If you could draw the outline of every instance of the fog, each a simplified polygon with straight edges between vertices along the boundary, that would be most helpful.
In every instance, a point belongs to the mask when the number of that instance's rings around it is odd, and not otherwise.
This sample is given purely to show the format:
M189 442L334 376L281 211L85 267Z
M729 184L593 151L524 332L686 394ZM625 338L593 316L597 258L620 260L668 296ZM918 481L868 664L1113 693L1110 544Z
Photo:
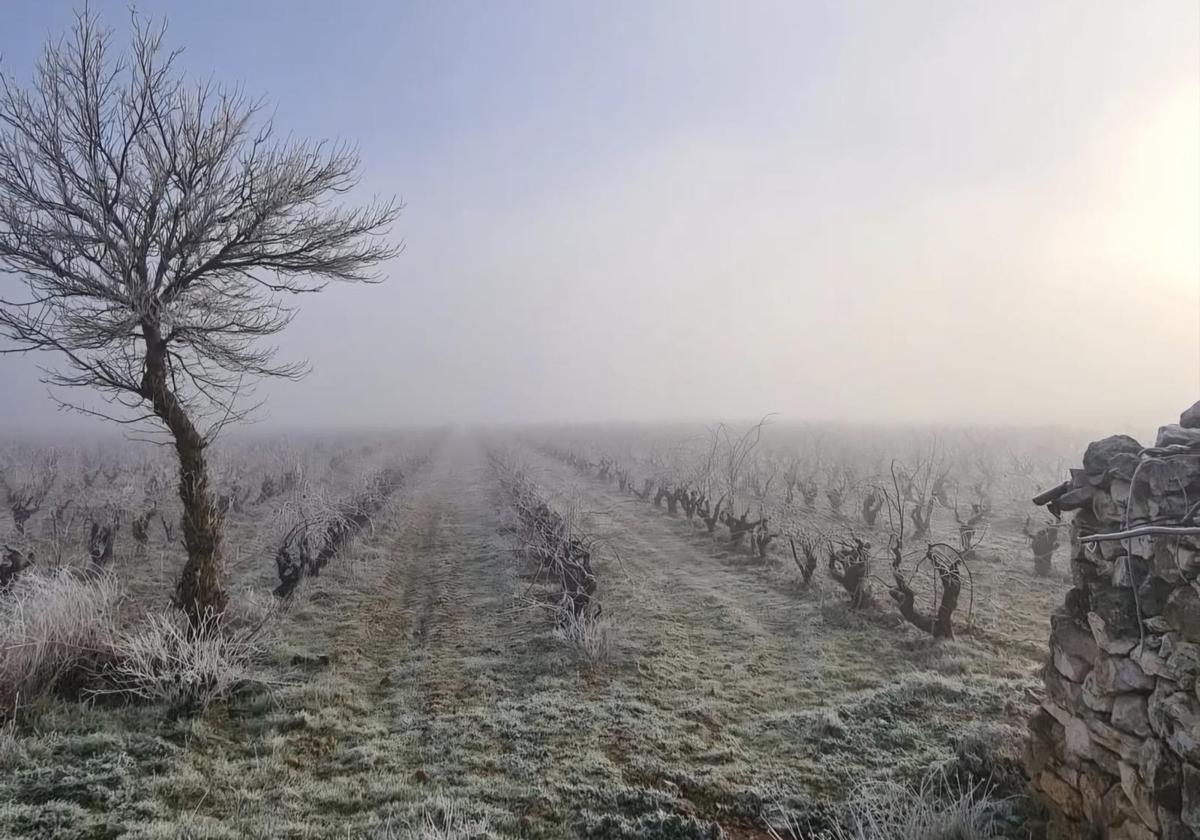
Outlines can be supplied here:
M315 370L299 383L266 383L262 428L491 421L650 420L752 416L774 411L787 419L1073 425L1140 432L1173 418L1200 395L1200 7L1195 2L921 3L618 3L377 3L138 3L141 12L166 17L188 73L240 84L267 97L282 133L356 140L365 165L360 196L399 194L407 206L393 234L407 245L376 286L340 286L308 299L280 344L284 357L310 359ZM96 427L100 421L62 416L37 379L52 356L0 356L5 424L13 428ZM46 37L70 25L73 3L9 0L0 12L0 51L6 71L26 79ZM92 3L119 29L128 15L123 1Z

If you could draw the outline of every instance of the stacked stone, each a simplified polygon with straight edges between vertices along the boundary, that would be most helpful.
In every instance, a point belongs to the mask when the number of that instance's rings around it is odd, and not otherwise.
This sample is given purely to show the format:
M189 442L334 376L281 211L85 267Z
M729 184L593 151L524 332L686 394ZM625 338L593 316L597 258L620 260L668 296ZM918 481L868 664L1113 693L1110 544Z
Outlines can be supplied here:
M1083 538L1152 524L1175 527L1200 524L1200 406L1199 402L1181 416L1181 423L1161 427L1154 448L1145 448L1128 436L1114 436L1091 444L1069 482L1049 505L1052 512L1074 511L1071 566L1073 587L1052 619L1050 659L1043 671L1047 695L1031 721L1027 762L1033 788L1051 811L1055 838L1200 839L1200 561L1200 535L1158 534L1095 542Z

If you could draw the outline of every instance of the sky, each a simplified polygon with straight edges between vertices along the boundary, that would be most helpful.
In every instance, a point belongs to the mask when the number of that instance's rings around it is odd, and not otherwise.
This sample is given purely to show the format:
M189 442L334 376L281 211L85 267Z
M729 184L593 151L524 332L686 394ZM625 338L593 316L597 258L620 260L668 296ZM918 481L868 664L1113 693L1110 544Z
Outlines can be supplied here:
M1154 428L1200 398L1200 3L1180 2L588 2L144 2L140 13L169 21L168 39L189 75L239 84L271 101L277 127L296 136L353 139L364 158L361 197L398 195L407 206L393 233L406 244L379 286L339 286L303 301L301 314L279 342L283 358L308 358L314 371L301 382L268 383L264 426L354 426L440 422L710 419L778 413L786 419L1068 425L1117 430ZM27 80L44 41L69 27L76 4L54 0L5 0L0 7L0 61L7 74ZM37 373L50 357L0 356L5 425L36 428L75 422L56 412ZM106 22L124 31L127 3L92 0Z

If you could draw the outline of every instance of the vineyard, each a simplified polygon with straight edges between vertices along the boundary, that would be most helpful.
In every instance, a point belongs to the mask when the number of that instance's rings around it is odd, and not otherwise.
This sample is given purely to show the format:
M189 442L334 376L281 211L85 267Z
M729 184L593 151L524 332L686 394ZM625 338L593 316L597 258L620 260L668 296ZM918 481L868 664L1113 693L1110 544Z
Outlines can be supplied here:
M240 3L6 0L0 22L0 775L0 840L1195 840L1200 837L1200 406L1196 394L1200 248L1200 5L1170 0L1131 4L495 3Z
M794 426L771 419L742 426L529 428L510 433L415 432L370 438L230 439L212 452L217 511L226 533L228 604L219 628L195 634L173 603L177 573L185 560L169 459L144 444L4 446L0 480L7 515L0 531L0 686L5 726L0 732L0 835L70 837L835 837L868 819L893 820L871 836L903 836L922 820L965 820L990 837L1025 837L1040 817L1026 793L1020 746L1038 696L1050 614L1066 592L1065 527L1029 501L1060 482L1082 443L1052 433Z

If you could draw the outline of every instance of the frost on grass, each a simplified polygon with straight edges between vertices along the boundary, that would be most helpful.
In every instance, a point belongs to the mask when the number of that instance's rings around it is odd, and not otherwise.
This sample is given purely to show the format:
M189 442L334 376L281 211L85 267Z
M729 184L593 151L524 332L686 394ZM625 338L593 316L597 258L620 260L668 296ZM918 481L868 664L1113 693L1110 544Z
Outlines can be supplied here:
M490 840L496 836L485 821L468 815L460 802L443 793L437 793L424 804L422 816L414 831L410 831L402 835L389 832L385 835L385 840L402 836L416 840Z
M6 713L26 704L29 699L54 689L76 687L99 660L109 655L118 632L121 590L114 576L105 573L84 576L65 570L51 571L32 571L20 578L0 599L0 699Z
M779 813L778 824L769 827L769 835L776 840L990 840L1001 837L999 820L997 814L1000 803L992 797L990 788L985 783L969 783L953 780L941 773L931 773L915 789L890 782L880 782L862 786L849 801L843 824L827 831L809 833L787 813Z
M580 835L595 840L718 840L726 836L716 824L696 817L659 810L632 818L628 818L614 814L586 815L577 822L576 828Z
M34 571L21 577L0 599L0 706L6 716L28 705L31 700L54 691L96 696L117 695L142 701L203 707L251 681L250 660L259 652L251 631L262 626L270 616L251 609L255 623L236 632L213 620L198 633L190 633L180 613L152 611L130 626L123 626L122 612L124 592L116 577L109 573L83 574L65 569L54 571Z
M612 658L612 643L613 627L611 621L606 617L594 616L588 613L577 615L568 609L560 611L560 618L555 631L556 636L569 644L584 661L590 665L608 664Z
M148 614L141 622L118 635L114 645L114 660L109 673L114 692L126 697L173 706L205 707L215 700L227 698L236 690L254 680L249 665L259 650L254 642L233 637L213 618L206 618L199 633L190 632L187 622L180 613L159 613Z
M35 734L12 729L13 738L6 746L4 734L0 734L0 838L83 838L124 836L121 831L152 813L151 793L157 774L162 774L175 747L156 735L135 730L135 724L149 720L135 710L99 709L77 706L71 711L86 721L86 727L67 733L54 731L57 712L51 708L39 721L48 731Z

